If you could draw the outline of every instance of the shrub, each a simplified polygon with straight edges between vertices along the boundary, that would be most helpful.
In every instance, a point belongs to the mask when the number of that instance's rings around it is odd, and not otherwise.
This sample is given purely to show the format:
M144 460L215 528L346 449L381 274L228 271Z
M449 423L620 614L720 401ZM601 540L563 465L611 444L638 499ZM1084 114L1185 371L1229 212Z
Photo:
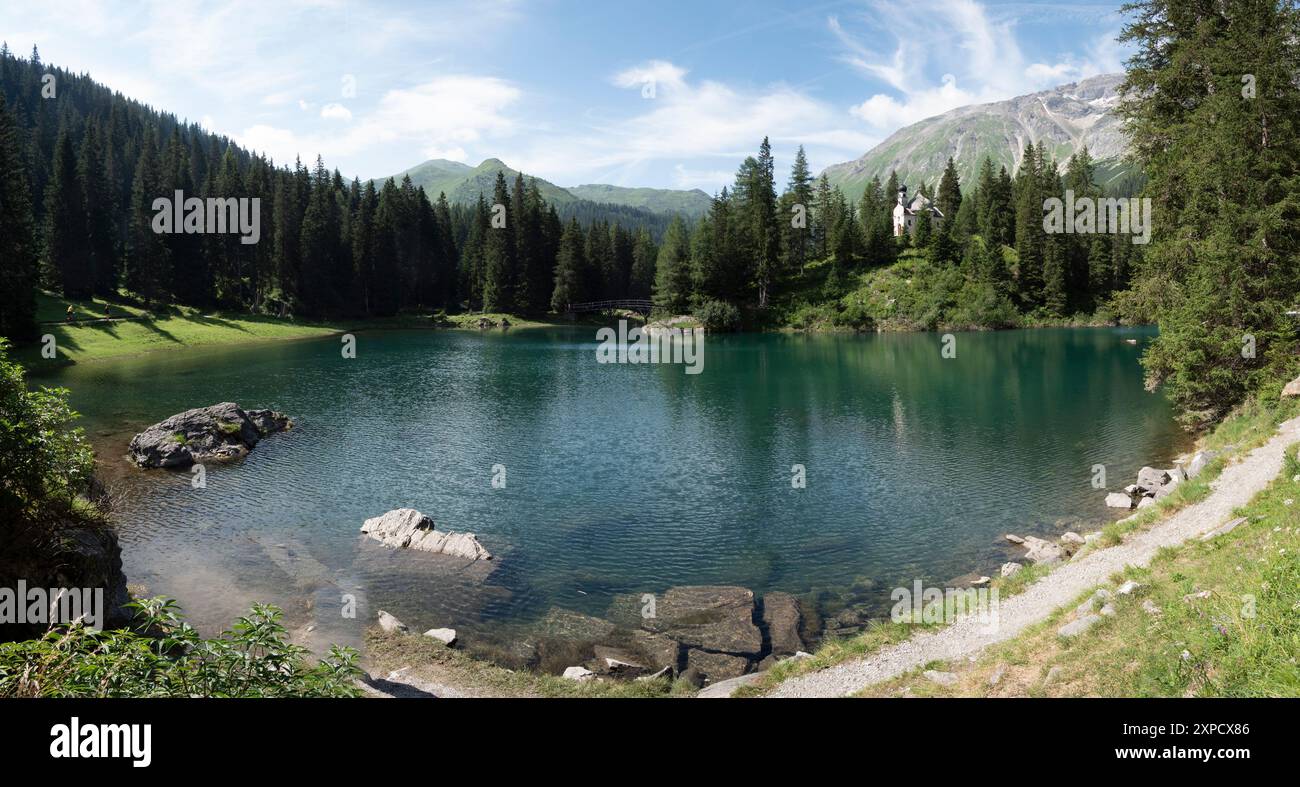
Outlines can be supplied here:
M739 328L740 314L736 306L725 301L711 300L703 303L695 311L694 316L708 331L731 331Z
M255 605L249 615L238 620L232 629L213 639L203 639L180 615L175 601L158 598L130 604L136 609L139 629L96 632L78 623L49 631L43 638L0 645L0 697L355 697L360 693L354 682L363 674L356 665L357 653L349 648L332 647L327 657L312 665L305 660L307 649L287 643L279 609L268 605Z
M71 422L80 416L67 405L67 389L43 387L36 391L28 391L23 368L7 358L7 342L0 338L0 537L7 537L10 527L16 523L55 517L70 512L75 498L89 487L94 464L93 453L81 429L70 427Z

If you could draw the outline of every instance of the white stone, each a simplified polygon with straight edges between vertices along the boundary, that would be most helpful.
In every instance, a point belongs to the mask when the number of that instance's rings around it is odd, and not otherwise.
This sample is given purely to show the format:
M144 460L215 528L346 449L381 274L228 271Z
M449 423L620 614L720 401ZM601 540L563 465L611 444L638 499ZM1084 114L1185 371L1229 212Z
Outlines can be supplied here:
M378 622L381 629L388 633L404 633L408 631L408 627L401 621L386 611L378 610Z
M1133 498L1129 494L1123 493L1109 493L1105 499L1105 506L1113 508L1129 509L1133 508Z
M470 560L489 560L493 558L472 533L460 533L442 532L435 529L432 519L414 509L407 508L390 511L378 517L367 519L360 531L390 547L405 548L438 553Z
M448 646L454 645L457 640L457 633L455 629L449 628L435 628L424 632L424 636L432 638L437 640Z
M563 678L580 682L588 681L595 678L595 673L581 666L572 666L565 669L562 675Z
M1117 591L1120 595L1131 595L1142 587L1142 585L1132 580L1128 580L1119 587Z
M1014 562L1009 562L1002 565L1000 571L1000 575L1003 577L1009 577L1014 575L1023 569L1022 564Z

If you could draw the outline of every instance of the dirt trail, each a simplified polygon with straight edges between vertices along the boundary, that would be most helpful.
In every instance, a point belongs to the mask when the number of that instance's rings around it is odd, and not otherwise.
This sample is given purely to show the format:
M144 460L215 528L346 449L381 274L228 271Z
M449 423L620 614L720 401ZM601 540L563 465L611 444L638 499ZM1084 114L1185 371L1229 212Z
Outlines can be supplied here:
M990 626L971 615L938 632L917 634L906 641L868 656L785 681L768 695L775 697L832 697L850 694L931 662L964 659L978 654L991 645L1012 639L1028 626L1042 621L1060 607L1071 603L1083 592L1108 582L1110 576L1128 566L1146 566L1161 547L1174 546L1226 524L1235 509L1245 504L1268 485L1282 469L1287 448L1300 440L1300 417L1284 423L1269 442L1251 452L1243 460L1224 469L1211 486L1211 493L1203 500L1185 508L1146 531L1130 536L1123 544L1095 551L1060 567L1018 594L1000 602L997 626Z

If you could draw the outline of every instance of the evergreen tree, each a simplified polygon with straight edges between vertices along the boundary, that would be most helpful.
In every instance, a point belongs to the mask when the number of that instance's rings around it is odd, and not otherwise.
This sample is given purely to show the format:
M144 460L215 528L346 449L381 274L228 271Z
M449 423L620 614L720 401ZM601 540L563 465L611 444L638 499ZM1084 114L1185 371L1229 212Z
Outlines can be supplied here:
M38 270L37 248L27 182L24 151L19 136L16 121L9 111L4 95L0 92L0 336L16 342L34 339L37 332L35 318L36 309L34 297Z
M1175 0L1138 0L1127 7L1130 17L1120 39L1135 48L1122 91L1132 153L1149 178L1144 194L1153 200L1152 239L1145 252L1143 277L1162 290L1163 301L1157 305L1160 333L1144 356L1150 385L1163 384L1188 425L1217 419L1253 393L1276 389L1300 368L1295 323L1285 312L1295 308L1300 284L1300 235L1295 229L1300 208L1300 93L1294 77L1300 70L1300 18L1294 3L1271 0L1224 0L1220 2L1179 2ZM1251 76L1249 93L1243 85L1243 74Z
M514 308L515 244L515 233L509 222L519 218L506 211L506 226L490 225L487 231L484 245L483 282L483 311L488 312L510 312ZM498 171L494 188L493 206L509 206L509 194L503 173ZM494 219L499 223L500 207L494 209Z
M64 127L60 132L55 148L51 180L45 192L45 262L49 279L60 288L66 298L85 298L93 294L95 279L85 239L86 215L83 189L77 175L77 163L68 129Z
M685 224L679 215L669 226L658 251L654 297L655 306L673 315L685 313L689 308L692 289L691 253L690 242Z
M558 256L555 268L555 283L550 304L553 312L564 312L570 304L588 301L585 271L587 266L585 255L586 238L576 219L570 220L561 237Z

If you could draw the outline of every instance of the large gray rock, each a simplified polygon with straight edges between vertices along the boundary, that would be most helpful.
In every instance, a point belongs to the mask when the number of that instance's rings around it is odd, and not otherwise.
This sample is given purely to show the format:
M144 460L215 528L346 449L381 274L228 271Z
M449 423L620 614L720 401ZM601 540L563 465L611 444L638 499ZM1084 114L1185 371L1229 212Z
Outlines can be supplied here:
M688 647L733 654L756 655L762 650L762 638L760 630L753 622L754 598L753 592L743 587L729 586L682 586L668 589L656 602L655 617L642 620L642 627L651 632L661 634Z
M1140 469L1136 484L1142 491L1145 495L1152 495L1169 481L1169 475L1163 470L1147 466Z
M1281 393L1282 398L1300 397L1300 377L1297 377L1285 386Z
M243 411L236 403L226 402L207 407L188 410L149 427L132 438L129 448L131 458L139 466L149 468L185 468L198 462L234 460L246 455L264 436L291 428L292 422L286 415L270 410Z
M1072 622L1060 627L1057 632L1058 636L1066 639L1070 639L1081 635L1102 619L1101 616L1094 614L1089 614L1078 618Z
M1126 493L1117 493L1108 493L1105 499L1106 507L1119 508L1127 510L1132 509L1134 504L1133 497Z
M696 649L690 649L687 654L687 663L688 669L694 669L711 683L741 676L747 672L751 663L749 659L743 656L724 653L718 653Z
M802 617L798 601L791 594L780 592L770 592L763 597L763 607L762 620L768 631L771 648L771 653L779 655L792 655L804 649L804 644L799 633Z
M1185 474L1188 479L1194 478L1200 474L1208 464L1217 457L1218 452L1211 450L1203 450L1195 453L1190 460L1185 469Z
M695 698L729 698L735 690L758 680L764 675L760 671L738 677L719 681L711 684L697 694Z
M407 508L390 511L378 517L367 519L361 528L361 532L391 547L431 552L472 560L489 560L493 558L472 533L454 533L435 530L433 520L414 509Z
M1027 536L1024 543L1027 548L1026 559L1035 564L1039 563L1050 564L1058 562L1064 557L1064 550L1058 544L1033 536Z
M407 625L391 614L383 610L378 610L378 623L381 629L387 633L406 633L408 629Z

